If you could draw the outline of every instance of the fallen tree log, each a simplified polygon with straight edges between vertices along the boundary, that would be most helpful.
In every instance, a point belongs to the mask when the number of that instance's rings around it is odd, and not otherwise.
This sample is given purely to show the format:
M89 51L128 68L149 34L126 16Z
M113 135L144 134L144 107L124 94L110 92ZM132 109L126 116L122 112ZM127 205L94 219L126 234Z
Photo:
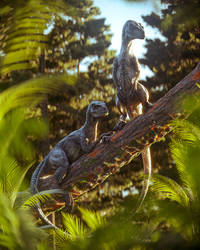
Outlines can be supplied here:
M158 141L173 129L168 125L175 117L185 117L184 111L180 102L185 95L189 95L193 93L200 93L200 89L198 88L197 83L200 82L200 61L195 69L190 73L174 87L163 97L158 100L148 112L127 123L127 125L120 131L115 133L111 138L109 144L98 144L94 150L90 153L81 157L81 158L72 164L70 172L62 181L61 188L72 193L73 197L77 198L84 193L94 188L101 183L105 181L106 178L115 173L122 167L126 165L139 155L144 149L146 147ZM41 183L39 186L39 190L45 190L45 183ZM52 210L51 205L50 205L45 208ZM60 206L63 205L61 201Z

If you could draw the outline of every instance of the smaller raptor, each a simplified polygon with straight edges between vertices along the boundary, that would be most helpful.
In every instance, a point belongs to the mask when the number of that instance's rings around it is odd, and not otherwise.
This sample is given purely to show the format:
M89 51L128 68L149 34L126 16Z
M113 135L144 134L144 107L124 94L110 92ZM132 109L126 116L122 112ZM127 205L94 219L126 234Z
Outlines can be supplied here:
M97 130L99 121L103 118L108 115L108 111L107 107L105 103L101 101L92 101L89 105L86 114L86 120L83 126L79 129L71 133L58 142L54 147L37 167L34 172L31 179L30 189L32 194L35 194L40 191L40 182L45 181L45 183L48 183L48 189L59 189L62 181L64 177L68 174L70 169L70 165L82 156L83 154L91 152L94 149L98 142L100 142L106 134L102 134L98 139L97 136ZM44 214L38 204L34 207L37 211L38 215L44 223L46 223L52 227L57 228L51 222ZM73 199L71 195L67 192L65 192L65 198L66 208L72 209L73 205Z

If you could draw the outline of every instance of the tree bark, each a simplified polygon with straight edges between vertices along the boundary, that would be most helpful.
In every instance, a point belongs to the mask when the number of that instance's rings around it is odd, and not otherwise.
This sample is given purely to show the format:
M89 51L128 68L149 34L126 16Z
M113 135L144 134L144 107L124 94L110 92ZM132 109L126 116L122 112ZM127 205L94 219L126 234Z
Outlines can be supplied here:
M82 157L71 165L70 173L66 176L61 185L61 188L72 193L73 197L76 198L88 191L94 188L111 175L115 173L122 167L126 165L139 155L146 147L158 141L169 132L173 129L168 125L174 118L179 117L184 119L186 115L181 104L185 95L189 95L193 93L200 93L200 89L198 88L197 83L200 82L200 61L195 69L190 73L174 87L163 97L159 99L147 113L138 117L131 121L120 131L111 136L110 143L106 144L98 144L92 152ZM44 185L41 189L45 189Z
M40 105L42 117L44 120L48 122L48 104L47 95L46 97ZM45 74L45 65L46 67L45 60L45 53L44 49L41 53L39 60L39 72L41 75ZM49 138L45 138L47 139L41 143L41 151L44 157L46 155L49 150L50 145Z

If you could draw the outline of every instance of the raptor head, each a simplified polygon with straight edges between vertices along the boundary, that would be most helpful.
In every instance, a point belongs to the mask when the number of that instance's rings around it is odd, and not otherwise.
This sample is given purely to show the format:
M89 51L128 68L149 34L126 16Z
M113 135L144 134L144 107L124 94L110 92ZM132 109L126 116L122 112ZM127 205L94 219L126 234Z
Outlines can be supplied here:
M109 114L108 109L106 105L103 101L93 101L89 104L87 112L88 113L91 115L93 116L91 117L98 118L99 118L107 116Z
M122 34L122 39L126 39L126 40L130 41L134 39L144 39L145 35L144 28L141 24L136 22L137 21L131 20L129 20L124 24Z

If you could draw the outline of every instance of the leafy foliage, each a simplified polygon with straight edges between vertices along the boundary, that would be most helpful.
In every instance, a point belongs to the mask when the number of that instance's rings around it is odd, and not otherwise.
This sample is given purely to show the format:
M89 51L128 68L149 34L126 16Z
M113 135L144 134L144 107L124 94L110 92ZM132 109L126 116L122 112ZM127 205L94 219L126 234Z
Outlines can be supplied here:
M2 10L0 14L1 14L1 31L2 35L1 40L0 47L2 51L5 55L2 62L2 67L1 74L7 74L14 70L30 69L31 68L37 67L39 57L42 52L48 48L48 35L45 34L45 32L53 21L53 16L63 13L67 9L69 13L73 13L76 14L76 11L73 7L62 0L56 1L56 3L53 1L48 1L48 5L44 0L30 0L28 1L11 1L1 2L1 6Z
M63 214L63 223L67 231L69 236L72 240L76 238L80 238L80 239L85 237L86 235L86 229L85 227L78 217L74 217L73 215L69 214Z
M104 218L100 216L100 214L96 212L92 212L91 210L87 209L79 208L80 212L81 212L82 218L86 223L91 230L96 230L98 227L103 226L104 226L105 222L105 219Z
M183 121L177 120L172 123L175 127L174 134L171 145L172 156L175 161L179 175L180 183L163 176L154 176L153 181L152 191L157 193L163 200L167 198L170 200L175 201L181 206L172 205L174 210L174 211L168 207L172 204L165 203L160 211L166 214L167 207L171 211L171 215L169 215L169 221L182 236L186 239L196 239L199 237L200 229L199 213L200 203L199 196L200 189L199 178L200 174L199 169L199 163L200 135L199 124L196 124L196 116L200 116L200 103L196 96L187 98L185 105L186 112L188 108L193 112L188 119ZM195 101L196 105L192 106L187 104L191 104Z
M85 111L90 100L99 99L107 102L111 113L109 121L103 124L102 128L108 130L113 127L117 118L113 100L115 95L112 84L111 77L112 61L116 53L108 49L111 37L109 26L105 25L105 19L94 17L100 13L90 0L72 0L45 1L41 0L15 1L1 1L0 17L1 21L0 52L1 73L0 114L0 192L0 244L2 248L11 249L95 249L164 249L190 249L199 245L200 226L199 215L200 208L199 197L199 163L200 136L199 121L200 117L199 96L186 100L185 109L193 112L186 121L178 121L172 124L175 128L171 146L172 156L170 164L171 169L176 164L178 173L175 179L159 175L154 175L152 191L139 213L135 214L131 213L137 198L135 194L137 189L133 188L133 183L138 189L138 173L132 170L131 166L124 169L118 174L109 179L109 183L82 197L79 203L83 206L72 215L62 213L62 222L56 217L56 222L64 228L54 231L50 230L46 233L34 225L32 217L23 207L33 207L38 201L42 203L60 190L50 190L39 193L31 197L28 191L18 192L27 188L25 177L29 168L33 165L41 150L37 140L47 134L47 126L43 120L39 103L48 97L47 110L51 126L48 132L51 146L69 132L78 128L83 124ZM197 1L193 1L190 6L182 1L162 1L168 3L161 18L155 14L144 18L149 24L160 29L166 40L148 40L147 46L148 50L142 62L150 67L156 74L148 82L153 88L153 95L155 99L185 75L193 66L198 58L199 30L197 26L199 18L196 7ZM155 160L155 171L161 173L167 159L157 150L153 150L160 158L159 162ZM89 56L92 60L84 72L80 68ZM189 16L184 13L190 8L194 16ZM38 153L34 154L33 145L38 145ZM91 207L101 212L93 212L85 207ZM57 96L49 96L54 92ZM179 7L180 2L184 7ZM172 170L171 176L175 177Z
M29 207L34 207L37 203L41 204L48 200L48 199L52 198L52 194L63 194L63 191L59 189L53 189L51 190L47 190L39 192L38 193L33 195L27 199L26 198L25 202L20 206L24 208Z
M167 177L166 177L159 175L154 175L153 178L153 184L150 190L156 193L162 193L161 197L164 198L168 198L177 202L185 206L185 207L189 205L189 199L184 189L173 180Z
M32 216L25 211L21 209L14 211L10 202L4 194L0 194L0 208L1 212L0 217L0 246L6 249L36 249L36 246L42 246L41 239L46 239L47 235L44 231L40 229L35 226L33 221Z
M19 199L18 193L22 187L22 184L25 176L28 170L33 163L33 156L31 139L35 138L39 136L43 136L46 130L46 125L31 112L32 108L41 101L45 94L55 93L55 91L59 92L65 81L63 76L59 79L64 79L55 85L56 77L54 79L46 77L31 80L18 86L10 88L0 94L1 111L0 114L0 132L1 136L0 147L0 191L1 189L0 206L1 212L0 219L1 223L0 232L0 244L8 249L34 249L38 246L43 247L40 236L46 237L45 233L36 227L32 220L32 216L26 211L20 208L18 201ZM35 197L30 200L25 202L25 204L30 204L30 201L33 201ZM19 195L24 196L22 192Z

